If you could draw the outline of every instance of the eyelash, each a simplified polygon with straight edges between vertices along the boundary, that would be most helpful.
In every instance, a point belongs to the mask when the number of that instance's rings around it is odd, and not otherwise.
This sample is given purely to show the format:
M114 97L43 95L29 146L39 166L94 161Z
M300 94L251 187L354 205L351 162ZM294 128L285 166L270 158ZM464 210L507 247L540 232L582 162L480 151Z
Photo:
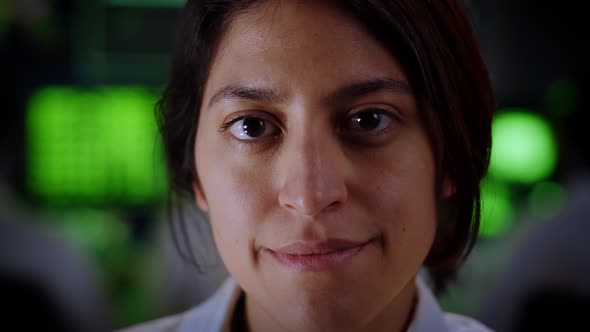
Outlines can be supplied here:
M400 118L391 111L383 108L375 107L370 108L365 108L361 110L354 112L347 116L343 122L344 123L350 120L363 114L369 114L371 113L379 115L381 117L386 117L391 121L389 125L382 129L376 131L370 130L363 130L361 129L356 132L359 134L353 134L354 136L367 135L372 135L376 136L385 134L391 130L392 123L400 121ZM383 118L380 118L381 121Z
M380 107L372 107L368 108L365 108L361 110L347 114L341 122L338 128L338 133L343 136L350 136L353 140L363 136L378 136L386 134L391 130L392 125L390 123L387 127L373 133L371 130L349 130L342 130L347 122L356 116L366 113L372 113L389 118L392 123L400 122L400 118L392 111L388 109ZM274 121L269 119L265 116L260 116L256 114L243 114L232 117L217 129L220 133L229 131L233 125L242 120L253 118L258 119L266 123L270 122L281 131L281 126L277 125ZM233 138L241 142L251 144L268 137L253 138L251 139L240 139L229 133Z
M218 132L224 132L228 130L232 125L238 121L245 119L248 116L244 115L240 115L229 119L228 121L224 123L219 127Z

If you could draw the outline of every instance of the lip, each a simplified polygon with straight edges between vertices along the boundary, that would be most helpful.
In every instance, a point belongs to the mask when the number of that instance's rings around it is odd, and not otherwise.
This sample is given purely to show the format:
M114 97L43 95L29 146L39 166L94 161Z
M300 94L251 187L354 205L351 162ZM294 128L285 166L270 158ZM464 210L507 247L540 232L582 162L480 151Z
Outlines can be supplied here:
M358 254L368 245L374 240L372 239L364 242L360 242L337 239L332 239L322 242L297 242L274 250L268 249L268 251L275 260L286 267L302 272L316 272L335 268L345 263Z

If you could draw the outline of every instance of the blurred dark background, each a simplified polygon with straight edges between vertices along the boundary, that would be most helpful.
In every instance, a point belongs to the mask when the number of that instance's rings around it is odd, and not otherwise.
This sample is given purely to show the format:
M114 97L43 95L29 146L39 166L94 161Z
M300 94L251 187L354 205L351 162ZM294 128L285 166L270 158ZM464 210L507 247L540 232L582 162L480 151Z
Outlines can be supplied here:
M0 208L0 285L3 315L25 329L42 327L51 331L105 331L176 312L198 303L214 290L226 273L218 263L200 273L180 259L172 244L166 213L167 182L152 109L167 80L175 22L184 0L0 0ZM445 309L478 317L499 331L542 330L552 325L538 317L571 322L582 316L580 308L588 308L590 247L585 240L590 213L589 146L587 142L589 53L586 44L590 30L584 2L571 0L553 1L466 1L494 83L498 107L494 130L494 145L491 172L484 182L481 237L477 248L447 293L439 297ZM202 256L218 261L207 236L206 222L190 204L186 204L185 217L196 222L188 231Z

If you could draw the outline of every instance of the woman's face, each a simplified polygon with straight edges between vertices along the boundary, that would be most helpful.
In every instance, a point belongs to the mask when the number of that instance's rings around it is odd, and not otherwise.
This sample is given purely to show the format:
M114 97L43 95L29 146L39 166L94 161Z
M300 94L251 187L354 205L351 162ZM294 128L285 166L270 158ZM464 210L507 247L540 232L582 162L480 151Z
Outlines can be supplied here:
M410 309L414 291L413 279L431 247L436 229L436 203L433 155L425 132L419 120L417 104L404 72L395 58L355 21L342 12L319 2L284 1L259 5L235 16L229 25L212 64L201 107L195 150L200 186L195 185L198 205L209 214L217 247L228 270L246 292L248 318L253 327L294 327L298 329L339 330L381 324L395 316L402 324Z

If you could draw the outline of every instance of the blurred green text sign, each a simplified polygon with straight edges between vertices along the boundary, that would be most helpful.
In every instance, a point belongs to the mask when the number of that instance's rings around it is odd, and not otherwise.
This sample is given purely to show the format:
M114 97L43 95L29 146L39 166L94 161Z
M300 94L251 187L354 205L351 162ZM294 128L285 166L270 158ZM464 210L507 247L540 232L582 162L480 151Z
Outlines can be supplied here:
M32 194L50 203L85 204L142 204L159 200L165 195L166 185L164 164L153 110L157 98L155 93L145 88L135 87L109 86L88 89L65 87L49 87L41 89L31 97L27 111L27 176L27 187Z

